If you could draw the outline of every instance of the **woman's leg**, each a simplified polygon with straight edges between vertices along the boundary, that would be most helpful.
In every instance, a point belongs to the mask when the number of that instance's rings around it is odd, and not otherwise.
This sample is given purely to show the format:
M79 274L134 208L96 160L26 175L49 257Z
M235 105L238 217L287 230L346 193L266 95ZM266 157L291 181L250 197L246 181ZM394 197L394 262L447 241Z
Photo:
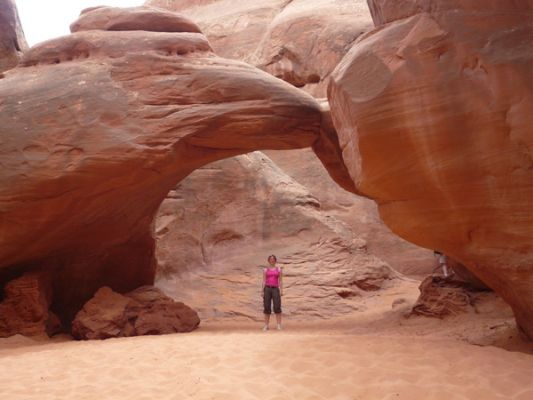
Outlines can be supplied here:
M282 312L281 307L281 299L279 287L274 289L272 289L272 297L274 308L274 312L276 315L277 329L281 329Z
M268 329L270 319L270 315L272 311L271 309L272 297L272 289L268 287L264 287L264 294L263 298L264 302L264 319L265 325L263 329L265 330Z

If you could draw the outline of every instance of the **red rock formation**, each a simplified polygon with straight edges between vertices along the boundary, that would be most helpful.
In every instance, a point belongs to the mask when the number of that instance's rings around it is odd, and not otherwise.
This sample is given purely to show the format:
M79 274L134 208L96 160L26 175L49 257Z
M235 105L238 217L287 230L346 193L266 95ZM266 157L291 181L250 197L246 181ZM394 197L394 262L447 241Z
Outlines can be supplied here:
M229 58L243 60L319 97L324 97L329 76L335 67L359 35L373 26L366 2L362 0L250 0L239 2L231 0L194 1L172 0L147 0L147 4L183 13L199 24L217 54Z
M420 284L420 295L412 309L412 314L430 317L443 318L447 316L456 315L462 313L474 311L473 306L474 300L471 292L473 288L464 282L433 276L429 276Z
M196 312L181 302L176 302L166 296L157 289L149 286L144 286L124 295L114 292L109 287L104 287L98 290L92 299L88 301L78 313L72 324L72 333L75 338L84 340L134 336L166 334L192 331L199 325L200 321Z
M87 30L46 42L29 50L18 67L6 73L0 81L0 110L4 116L0 130L2 168L0 172L0 267L43 268L54 272L56 303L63 306L57 311L68 320L99 287L106 285L121 293L153 282L155 267L151 224L161 202L174 185L197 168L215 160L258 149L286 149L308 147L321 140L322 111L314 99L284 82L241 62L222 59L214 54L204 36L194 32L151 32L141 21L139 30L117 31ZM83 22L73 26L89 29L90 14L104 12L99 7L82 15ZM173 30L183 30L184 24L181 17ZM127 29L135 29L134 17L128 20ZM100 19L95 17L95 28L101 27Z
M329 89L329 97L345 163L359 191L376 200L382 217L395 233L410 241L426 247L440 250L462 263L499 294L512 306L519 325L533 338L533 166L532 156L533 136L531 114L533 103L533 52L529 45L533 37L533 2L439 0L430 2L415 0L375 0L369 2L377 25L393 21L374 30L356 44L335 70Z
M49 309L52 297L52 283L49 276L42 273L27 273L22 276L7 283L4 288L2 296L3 300L0 304L0 337L7 337L17 334L21 334L27 336L40 336L51 335L60 331L60 324L58 319Z
M198 26L190 20L179 14L163 12L156 9L139 7L127 8L112 8L103 6L90 8L83 11L78 20L71 24L70 28L71 32L77 32L90 30L121 31L142 30L160 32L191 32L202 33Z
M150 0L146 3L181 12L190 17L199 24L217 53L226 57L246 61L316 96L324 96L329 75L359 35L372 27L371 17L365 0L248 0L244 2L217 0L203 2L176 0ZM355 190L353 182L346 173L340 154L334 154L339 147L336 131L332 128L323 131L323 140L315 143L313 150L307 149L286 152L266 151L267 155L290 176L309 189L312 195L317 198L324 209L348 225L356 236L365 240L370 253L384 260L400 272L420 276L424 276L431 272L433 261L431 252L404 241L392 233L380 220L375 203L353 194ZM329 177L333 174L335 180L344 190L335 185ZM316 154L327 167L328 173L317 159Z
M23 51L27 49L27 44L25 40L14 0L0 0L0 73L17 65Z
M284 313L292 318L331 318L364 308L360 299L377 294L364 292L368 289L377 290L395 285L400 277L384 262L368 253L364 240L358 238L347 225L322 208L319 201L304 187L293 180L259 151L217 162L197 170L179 184L162 204L156 221L158 272L156 284L169 295L186 303L198 311L202 319L242 317L257 320L262 318L261 288L262 268L268 255L274 253L285 272Z

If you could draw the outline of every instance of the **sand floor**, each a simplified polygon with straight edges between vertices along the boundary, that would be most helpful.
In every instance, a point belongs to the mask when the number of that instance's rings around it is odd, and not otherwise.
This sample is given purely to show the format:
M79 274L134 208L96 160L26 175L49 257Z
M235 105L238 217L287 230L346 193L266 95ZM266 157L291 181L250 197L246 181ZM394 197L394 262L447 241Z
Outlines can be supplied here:
M371 336L332 330L317 330L289 326L283 331L260 332L255 325L240 329L223 326L205 326L193 333L84 342L64 341L39 343L20 337L5 338L0 347L0 399L20 400L95 399L288 399L327 399L366 400L383 399L428 400L432 399L505 400L533 400L533 356L492 347L475 346L450 339L401 336Z

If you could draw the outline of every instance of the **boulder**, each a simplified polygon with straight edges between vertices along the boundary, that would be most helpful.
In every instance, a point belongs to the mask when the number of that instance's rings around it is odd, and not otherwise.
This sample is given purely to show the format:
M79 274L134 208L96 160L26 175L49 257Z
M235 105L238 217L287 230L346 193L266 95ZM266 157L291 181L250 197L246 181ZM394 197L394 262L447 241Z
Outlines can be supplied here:
M14 0L0 0L0 24L1 28L0 35L0 77L2 72L12 68L17 65L23 52L28 48L21 25L16 6Z
M311 96L260 70L241 62L217 57L195 24L168 11L140 8L121 10L100 7L84 12L75 25L76 33L39 44L26 52L18 66L6 73L0 84L2 123L0 127L0 211L0 232L8 232L0 242L0 269L12 267L19 271L37 269L54 272L54 300L59 314L67 324L99 287L106 286L122 293L153 282L155 271L155 245L152 224L160 204L175 185L197 168L214 161L259 149L286 149L310 147L322 140L323 109ZM163 21L170 32L148 31L139 13ZM118 18L122 24L112 24L112 18ZM111 19L103 24L106 13Z
M185 304L172 300L156 288L149 286L142 286L129 293L122 295L113 291L107 287L103 287L96 292L93 298L89 300L77 314L72 324L72 333L73 337L80 340L103 339L118 337L125 337L145 335L155 335L186 332L190 332L198 327L200 320L197 313Z
M424 247L441 251L464 265L510 304L521 327L533 338L533 203L530 199L533 195L533 124L531 110L533 106L533 52L529 44L533 38L533 2L438 0L430 2L415 0L373 0L369 3L378 27L360 39L341 62L333 73L328 92L334 124L337 129L343 158L358 191L377 201L382 219L393 231L405 239Z
M29 336L50 336L60 331L61 327L59 320L49 309L52 297L52 283L49 275L38 272L30 272L8 282L3 289L2 300L0 303L0 337L7 337L18 334Z
M445 278L436 276L430 276L423 280L419 287L420 295L412 309L412 314L429 317L442 318L453 315L469 312L474 312L473 303L474 305L474 299L471 293L473 289L469 284L449 278Z
M228 0L217 0L201 2L176 0L148 0L146 4L180 12L197 22L208 38L216 53L229 58L243 60L264 70L275 76L307 91L317 97L325 97L329 75L360 34L372 28L372 21L366 2L361 0L250 0L239 2Z

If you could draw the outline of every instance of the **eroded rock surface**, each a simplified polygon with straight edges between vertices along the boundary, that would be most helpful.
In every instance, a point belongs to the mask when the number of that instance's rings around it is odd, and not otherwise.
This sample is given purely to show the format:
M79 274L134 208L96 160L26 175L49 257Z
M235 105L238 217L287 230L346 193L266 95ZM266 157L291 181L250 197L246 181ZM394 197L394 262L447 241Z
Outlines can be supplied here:
M74 338L86 340L95 339L104 339L116 337L125 337L145 335L154 335L187 332L191 331L198 327L200 320L197 313L185 304L177 302L166 296L156 288L149 286L142 286L133 291L123 295L115 292L107 287L100 288L91 300L89 300L77 314L72 324L72 333Z
M42 268L54 273L54 302L60 305L58 311L67 323L100 286L108 286L121 293L153 282L155 271L155 244L152 233L152 222L159 206L171 188L194 170L212 161L259 149L287 149L309 147L321 140L322 110L312 97L286 83L244 63L216 57L207 41L194 24L165 11L146 9L156 18L164 18L168 32L148 31L144 22L129 18L124 30L107 31L100 28L122 29L121 25L101 24L102 7L84 12L73 34L37 45L25 53L19 65L6 73L0 84L2 123L0 127L0 211L0 268L16 265L17 269ZM108 7L108 15L124 18L125 13L139 13L138 8L118 12Z
M203 2L174 0L147 0L147 4L169 9L183 13L199 24L211 43L216 53L224 57L243 60L319 97L325 97L328 78L330 74L358 36L365 31L372 28L372 21L365 0L250 0L239 2L228 0L216 0Z
M303 186L297 183L260 152L253 153L217 162L197 170L179 184L162 205L157 218L157 257L160 263L156 284L168 294L185 302L198 311L203 319L241 317L257 320L262 318L261 284L262 270L268 255L275 254L284 270L284 283L283 312L293 318L331 318L365 308L359 299L376 294L365 290L392 287L402 277L380 259L367 253L365 241L355 236L346 224L322 208L319 201Z
M28 48L20 22L16 6L14 0L0 0L0 74L4 71L13 68L18 63L23 51Z
M353 47L334 72L329 89L329 98L345 162L358 191L378 201L381 217L393 231L408 240L428 248L438 249L463 264L500 295L512 306L519 325L533 338L533 168L532 155L533 137L531 111L533 104L533 52L528 44L533 38L533 2L437 0L433 2L374 0L369 2L377 24L394 21L369 33Z
M412 309L412 314L430 317L443 318L447 316L455 315L468 312L473 312L474 297L472 295L474 288L465 282L452 279L434 276L430 276L423 280L420 286L420 295Z
M49 309L52 299L52 283L50 277L44 273L30 272L10 281L4 287L0 304L0 337L6 337L18 334L29 336L41 336L52 335L58 332L61 328L59 320Z

